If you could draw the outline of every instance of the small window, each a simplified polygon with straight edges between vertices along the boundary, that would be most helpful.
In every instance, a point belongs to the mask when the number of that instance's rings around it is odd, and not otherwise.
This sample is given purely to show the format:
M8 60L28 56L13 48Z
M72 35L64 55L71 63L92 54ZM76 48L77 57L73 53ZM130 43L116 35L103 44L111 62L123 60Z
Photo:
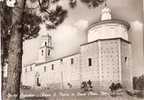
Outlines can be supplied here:
M41 50L41 54L43 57L43 52L45 51Z
M125 62L127 62L127 57L123 58L125 59Z
M44 66L44 72L46 72L46 66Z
M47 42L45 42L45 46L47 46Z
M53 63L51 69L54 70L54 65Z
M61 62L63 62L63 59L60 59Z
M74 64L74 60L75 59L71 58L71 64Z
M92 59L90 58L88 58L88 66L92 66Z
M48 50L48 57L50 54L50 50Z
M30 71L32 71L32 67L30 67Z

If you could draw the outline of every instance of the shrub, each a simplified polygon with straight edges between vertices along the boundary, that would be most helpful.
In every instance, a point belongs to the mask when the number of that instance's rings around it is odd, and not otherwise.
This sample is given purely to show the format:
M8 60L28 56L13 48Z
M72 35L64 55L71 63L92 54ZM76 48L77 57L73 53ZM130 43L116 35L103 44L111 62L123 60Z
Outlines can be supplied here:
M83 81L81 84L81 90L83 90L83 92L92 91L92 87L93 89L92 85L92 81L90 79L89 81L85 82L87 81Z
M117 90L122 89L122 85L119 83L112 83L109 88L110 88L111 92L113 92Z

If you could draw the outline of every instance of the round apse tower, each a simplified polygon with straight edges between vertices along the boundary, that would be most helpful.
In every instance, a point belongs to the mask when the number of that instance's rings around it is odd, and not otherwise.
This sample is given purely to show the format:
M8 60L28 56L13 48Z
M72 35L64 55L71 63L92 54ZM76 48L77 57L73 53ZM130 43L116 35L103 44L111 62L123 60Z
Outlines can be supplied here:
M87 32L88 30L88 42L90 42L101 39L106 39L117 38L121 38L125 40L128 40L128 31L130 27L129 23L123 20L116 19L112 19L111 10L107 5L105 5L101 12L101 14L100 21L93 24L89 26Z

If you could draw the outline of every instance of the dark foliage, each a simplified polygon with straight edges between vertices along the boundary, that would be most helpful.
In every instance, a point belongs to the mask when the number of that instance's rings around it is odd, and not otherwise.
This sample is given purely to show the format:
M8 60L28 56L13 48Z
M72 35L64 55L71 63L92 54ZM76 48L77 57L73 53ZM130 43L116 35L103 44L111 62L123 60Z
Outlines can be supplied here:
M116 84L116 89L122 89L122 85L119 83Z
M90 79L89 81L85 82L87 81L83 81L81 84L81 88L82 92L85 92L92 91L92 87L93 89L92 85L92 81Z
M87 82L83 81L81 84L81 88L83 91L84 92L88 91L88 87Z
M65 10L61 7L63 6L57 6L55 10L51 10L49 13L50 14L45 17L46 20L49 19L47 20L51 22L48 24L46 24L48 30L49 29L55 29L58 25L62 23L67 16L67 10Z
M91 91L93 87L92 86L92 81L90 79L87 83L90 89Z
M130 96L134 96L134 93L130 92L131 91L126 90L126 93Z
M144 98L144 92L142 91L140 91L136 93L136 96L140 98Z
M1 21L1 37L2 51L2 67L5 63L6 61L7 63L7 59L4 59L8 57L8 49L10 37L10 31L12 27L11 28L12 18L11 20L12 13L12 9L6 6L6 3L5 2L1 4L0 15L2 20Z
M39 24L42 22L41 17L38 16L34 14L28 12L24 12L24 14L23 25L21 29L20 27L20 32L23 33L23 40L31 39L34 38L38 36L38 31L39 33L40 28Z
M72 88L72 84L71 83L67 83L67 85L70 87L68 88Z
M50 2L49 0L38 0L40 6L40 10L41 12L45 12L47 8L48 10Z
M77 0L70 0L69 3L69 4L71 8L75 8L77 5Z
M20 25L19 32L21 32L23 35L23 40L27 40L29 39L36 38L38 35L38 31L39 33L40 28L39 24L42 23L42 19L41 16L36 15L36 14L31 12L31 9L27 9L24 13L23 15L23 19L21 23L20 21ZM1 15L3 19L1 23L1 25L2 31L1 29L2 37L2 42L1 40L3 47L3 53L4 61L6 61L8 56L8 52L9 42L11 34L9 33L11 33L12 25L12 9L5 5L5 3L3 3L2 8L4 8L0 10L1 14ZM51 22L51 24L46 24L48 30L49 29L54 29L60 24L63 22L67 15L67 11L62 8L61 6L57 6L55 10L51 10L47 15L46 13L47 19L45 16L45 20L47 20ZM43 12L47 11L47 10L49 7L49 0L39 0L40 2L40 7ZM55 3L59 1L60 0L53 0L52 3ZM31 0L32 3L37 2L37 0Z
M97 7L105 1L106 0L81 0L81 2L85 3L87 6L91 8L92 7Z
M110 87L109 87L112 92L115 90L115 84L113 82Z
M118 89L122 89L122 85L119 83L112 83L109 88L110 88L110 89L112 92L118 90Z
M144 75L139 76L141 77L133 77L133 89L138 90L144 90Z
M56 3L60 1L61 0L52 0L52 3Z
M49 25L47 22L46 25L47 29L54 29L64 21L64 20L67 16L67 10L63 9L62 6L57 6L56 9L52 10L49 10L50 3L51 4L53 4L58 2L61 0L30 0L31 2L32 3L39 2L39 7L41 12L43 13L47 12L46 13L44 21L49 21ZM43 19L39 16L33 13L31 13L29 9L28 10L24 12L23 21L23 25L20 29L20 33L21 31L23 34L23 40L27 40L29 39L36 38L40 29L39 25L42 21ZM3 16L3 19L1 23L2 32L2 45L4 45L3 49L4 57L7 58L8 56L8 48L10 36L10 31L12 27L11 22L12 17L11 15L11 11L12 9L6 6L5 3L4 4L1 10L0 11L1 16ZM96 7L101 4L105 0L82 0L80 1L86 4L90 7L90 6L95 7ZM71 8L72 8L76 7L77 3L77 0L69 0L69 4Z

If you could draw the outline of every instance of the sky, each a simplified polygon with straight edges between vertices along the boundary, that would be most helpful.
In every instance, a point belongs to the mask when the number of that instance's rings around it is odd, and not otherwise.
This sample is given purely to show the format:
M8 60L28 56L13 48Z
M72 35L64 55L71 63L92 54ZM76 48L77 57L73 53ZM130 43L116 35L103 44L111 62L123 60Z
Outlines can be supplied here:
M48 33L52 35L53 39L54 52L55 52L53 56L55 58L57 58L71 54L79 51L80 47L80 44L87 42L87 34L85 31L89 25L90 25L95 22L99 21L101 10L103 6L103 5L100 6L94 9L89 9L85 4L79 3L78 2L78 6L74 9L70 9L67 2L65 2L69 0L62 0L61 4L63 4L65 9L68 9L68 15L64 22L59 26L58 26L56 30L52 30L50 31L46 30L45 26L41 24L41 29L39 33L39 37L38 37L34 39L25 41L24 43L24 47L23 64L29 64L34 62L38 60L38 51L40 46L40 42L41 36ZM131 27L128 33L129 39L129 40L132 44L132 66L129 66L133 68L132 72L134 76L140 75L143 73L144 75L144 43L143 26L142 19L143 21L142 10L142 0L107 0L107 4L112 10L112 18L115 19L121 19L129 22L131 26Z

